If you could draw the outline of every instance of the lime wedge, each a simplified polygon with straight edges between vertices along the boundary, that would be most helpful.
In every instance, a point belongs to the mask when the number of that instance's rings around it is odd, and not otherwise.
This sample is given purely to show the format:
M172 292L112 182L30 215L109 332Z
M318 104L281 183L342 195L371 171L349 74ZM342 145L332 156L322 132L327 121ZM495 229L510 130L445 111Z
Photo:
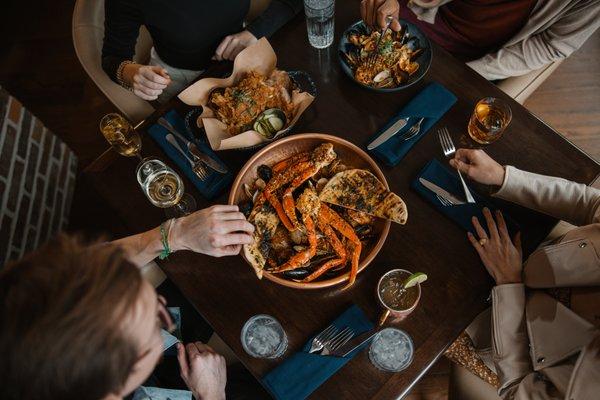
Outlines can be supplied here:
M409 288L421 283L425 282L428 278L426 274L421 272L416 272L418 273L414 273L407 278L404 282L404 288Z

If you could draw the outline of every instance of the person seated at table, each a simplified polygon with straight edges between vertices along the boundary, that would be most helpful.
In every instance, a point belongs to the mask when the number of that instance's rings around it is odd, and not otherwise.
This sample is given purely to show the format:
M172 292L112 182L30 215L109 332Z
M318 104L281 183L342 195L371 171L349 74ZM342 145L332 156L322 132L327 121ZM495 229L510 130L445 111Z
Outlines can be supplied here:
M139 268L166 250L160 228L112 242L84 246L78 238L61 235L22 259L6 266L0 273L0 355L0 398L4 400L83 400L110 400L123 398L144 382L161 358L163 347L161 328L169 328L173 323L162 299L151 285L141 277ZM189 250L215 256L235 255L239 252L242 244L249 242L253 229L236 207L218 205L164 224L169 251ZM225 398L226 368L224 359L205 344L198 342L176 346L181 376L197 400L219 400Z
M142 99L164 102L181 91L195 80L212 60L233 60L238 53L264 36L269 37L302 9L302 0L272 0L267 8L260 16L244 27L244 21L252 0L235 1L231 0L210 1L206 0L153 1L133 0L105 0L105 28L102 52L102 67L112 80L129 89ZM132 61L139 30L142 25L147 28L153 41L149 65L140 65Z
M600 268L600 262L597 251L600 247L600 190L563 179L526 172L511 166L503 167L481 150L459 149L450 164L461 171L473 181L498 188L494 196L571 223L577 226L547 244L540 247L523 263L520 233L510 238L502 212L484 210L485 222L473 217L474 232L466 235L496 284L491 293L492 304L491 311L477 318L467 331L477 349L481 349L482 359L499 377L499 395L505 399L596 399L600 390ZM473 398L460 393L458 399ZM491 398L480 393L479 398ZM551 293L564 302L559 302Z
M385 27L385 17L389 15L410 21L416 25L432 40L460 59L488 80L496 80L522 75L568 56L579 48L600 25L600 2L595 0L412 0L361 0L361 13L363 20L370 26ZM391 24L395 31L400 28L397 21Z

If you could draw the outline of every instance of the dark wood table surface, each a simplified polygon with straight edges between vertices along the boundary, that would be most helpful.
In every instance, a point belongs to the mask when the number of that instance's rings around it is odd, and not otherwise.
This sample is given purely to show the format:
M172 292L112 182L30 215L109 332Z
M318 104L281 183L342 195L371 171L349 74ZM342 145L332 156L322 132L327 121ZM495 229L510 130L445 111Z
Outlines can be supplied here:
M252 270L240 257L214 258L189 252L174 254L161 265L167 275L255 376L259 378L281 362L250 358L243 350L239 341L241 327L249 317L262 312L275 316L286 330L290 344L286 356L299 349L307 338L325 326L351 304L356 302L374 321L379 312L374 291L377 280L387 270L400 267L429 274L420 304L410 317L397 325L412 336L416 349L412 365L400 374L384 373L372 366L365 350L312 394L312 399L394 399L403 397L475 316L489 305L487 301L492 282L467 240L463 230L439 213L410 189L410 182L424 165L434 157L443 160L435 130L446 125L459 146L476 147L466 134L467 121L476 101L486 95L505 99L512 107L513 119L503 138L484 149L500 162L538 173L553 175L588 184L600 174L600 166L556 132L483 78L434 44L432 66L423 81L404 91L392 94L381 94L363 89L347 78L339 67L337 43L344 29L359 18L358 6L338 1L336 12L336 42L328 49L319 51L310 47L307 40L304 16L298 16L271 39L281 69L308 71L319 88L316 100L301 119L293 133L321 132L340 136L361 145L431 80L439 82L458 96L458 102L414 147L396 168L382 167L391 188L407 202L409 213L407 226L393 225L384 247L370 266L360 274L354 287L343 292L338 289L303 291L282 287L265 280L259 281ZM156 227L164 218L163 211L151 206L140 190L134 176L136 160L114 157L113 163L98 169L99 162L85 173L83 178L129 227L132 233ZM516 206L506 205L506 209L521 227L527 255L546 236L557 221ZM236 172L251 155L250 151L226 151L218 154ZM186 109L180 101L174 99L146 120L141 127L141 132L168 108ZM200 208L227 201L228 192L211 202L204 200L188 182L186 189L196 197ZM165 157L164 153L149 139L144 139L143 154Z

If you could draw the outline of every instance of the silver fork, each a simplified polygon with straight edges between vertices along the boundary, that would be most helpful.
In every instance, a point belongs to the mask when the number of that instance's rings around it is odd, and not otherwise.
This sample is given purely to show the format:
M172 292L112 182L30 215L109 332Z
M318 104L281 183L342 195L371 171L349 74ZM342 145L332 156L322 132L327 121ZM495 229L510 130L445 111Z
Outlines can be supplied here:
M438 130L438 134L440 142L443 152L446 157L450 157L454 155L456 151L454 144L450 135L447 127L444 127ZM468 188L460 171L461 170L457 170L459 176L464 190L466 199L468 203L474 203L476 202Z
M194 162L181 147L177 141L177 140L173 135L169 133L165 137L168 142L182 154L189 163L192 168L193 172L202 180L206 180L208 176L208 172L204 164L200 162Z
M375 51L370 54L367 59L366 63L370 68L376 60L379 53L379 46L382 39L385 35L387 32L394 18L390 15L389 14L386 18L386 26L382 33L378 39L375 46Z
M402 136L402 140L406 141L412 138L417 135L420 131L422 122L426 119L422 117Z
M437 199L438 199L443 206L450 206L454 204L447 199L443 197L438 194L436 194Z
M339 331L339 329L333 325L330 325L324 330L316 336L314 338L311 344L311 349L310 347L309 353L314 353L323 349L325 343L336 335Z
M328 355L343 345L347 342L354 336L354 332L348 327L340 332L331 339L324 344L323 351L319 354L324 355Z

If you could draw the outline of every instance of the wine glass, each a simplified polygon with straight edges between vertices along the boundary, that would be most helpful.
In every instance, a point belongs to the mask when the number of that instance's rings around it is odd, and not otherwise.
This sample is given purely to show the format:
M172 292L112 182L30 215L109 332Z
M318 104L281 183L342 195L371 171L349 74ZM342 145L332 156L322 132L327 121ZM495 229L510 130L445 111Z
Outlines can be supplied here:
M141 162L141 147L142 143L140 135L135 131L133 127L125 117L117 113L111 113L104 116L100 122L100 131L115 151L124 156L131 157L136 156Z
M154 206L164 208L168 218L178 217L187 215L193 212L196 208L196 202L192 196L184 192L184 185L182 180L176 172L159 159L155 158L146 158L141 161L136 170L137 179L146 196Z

